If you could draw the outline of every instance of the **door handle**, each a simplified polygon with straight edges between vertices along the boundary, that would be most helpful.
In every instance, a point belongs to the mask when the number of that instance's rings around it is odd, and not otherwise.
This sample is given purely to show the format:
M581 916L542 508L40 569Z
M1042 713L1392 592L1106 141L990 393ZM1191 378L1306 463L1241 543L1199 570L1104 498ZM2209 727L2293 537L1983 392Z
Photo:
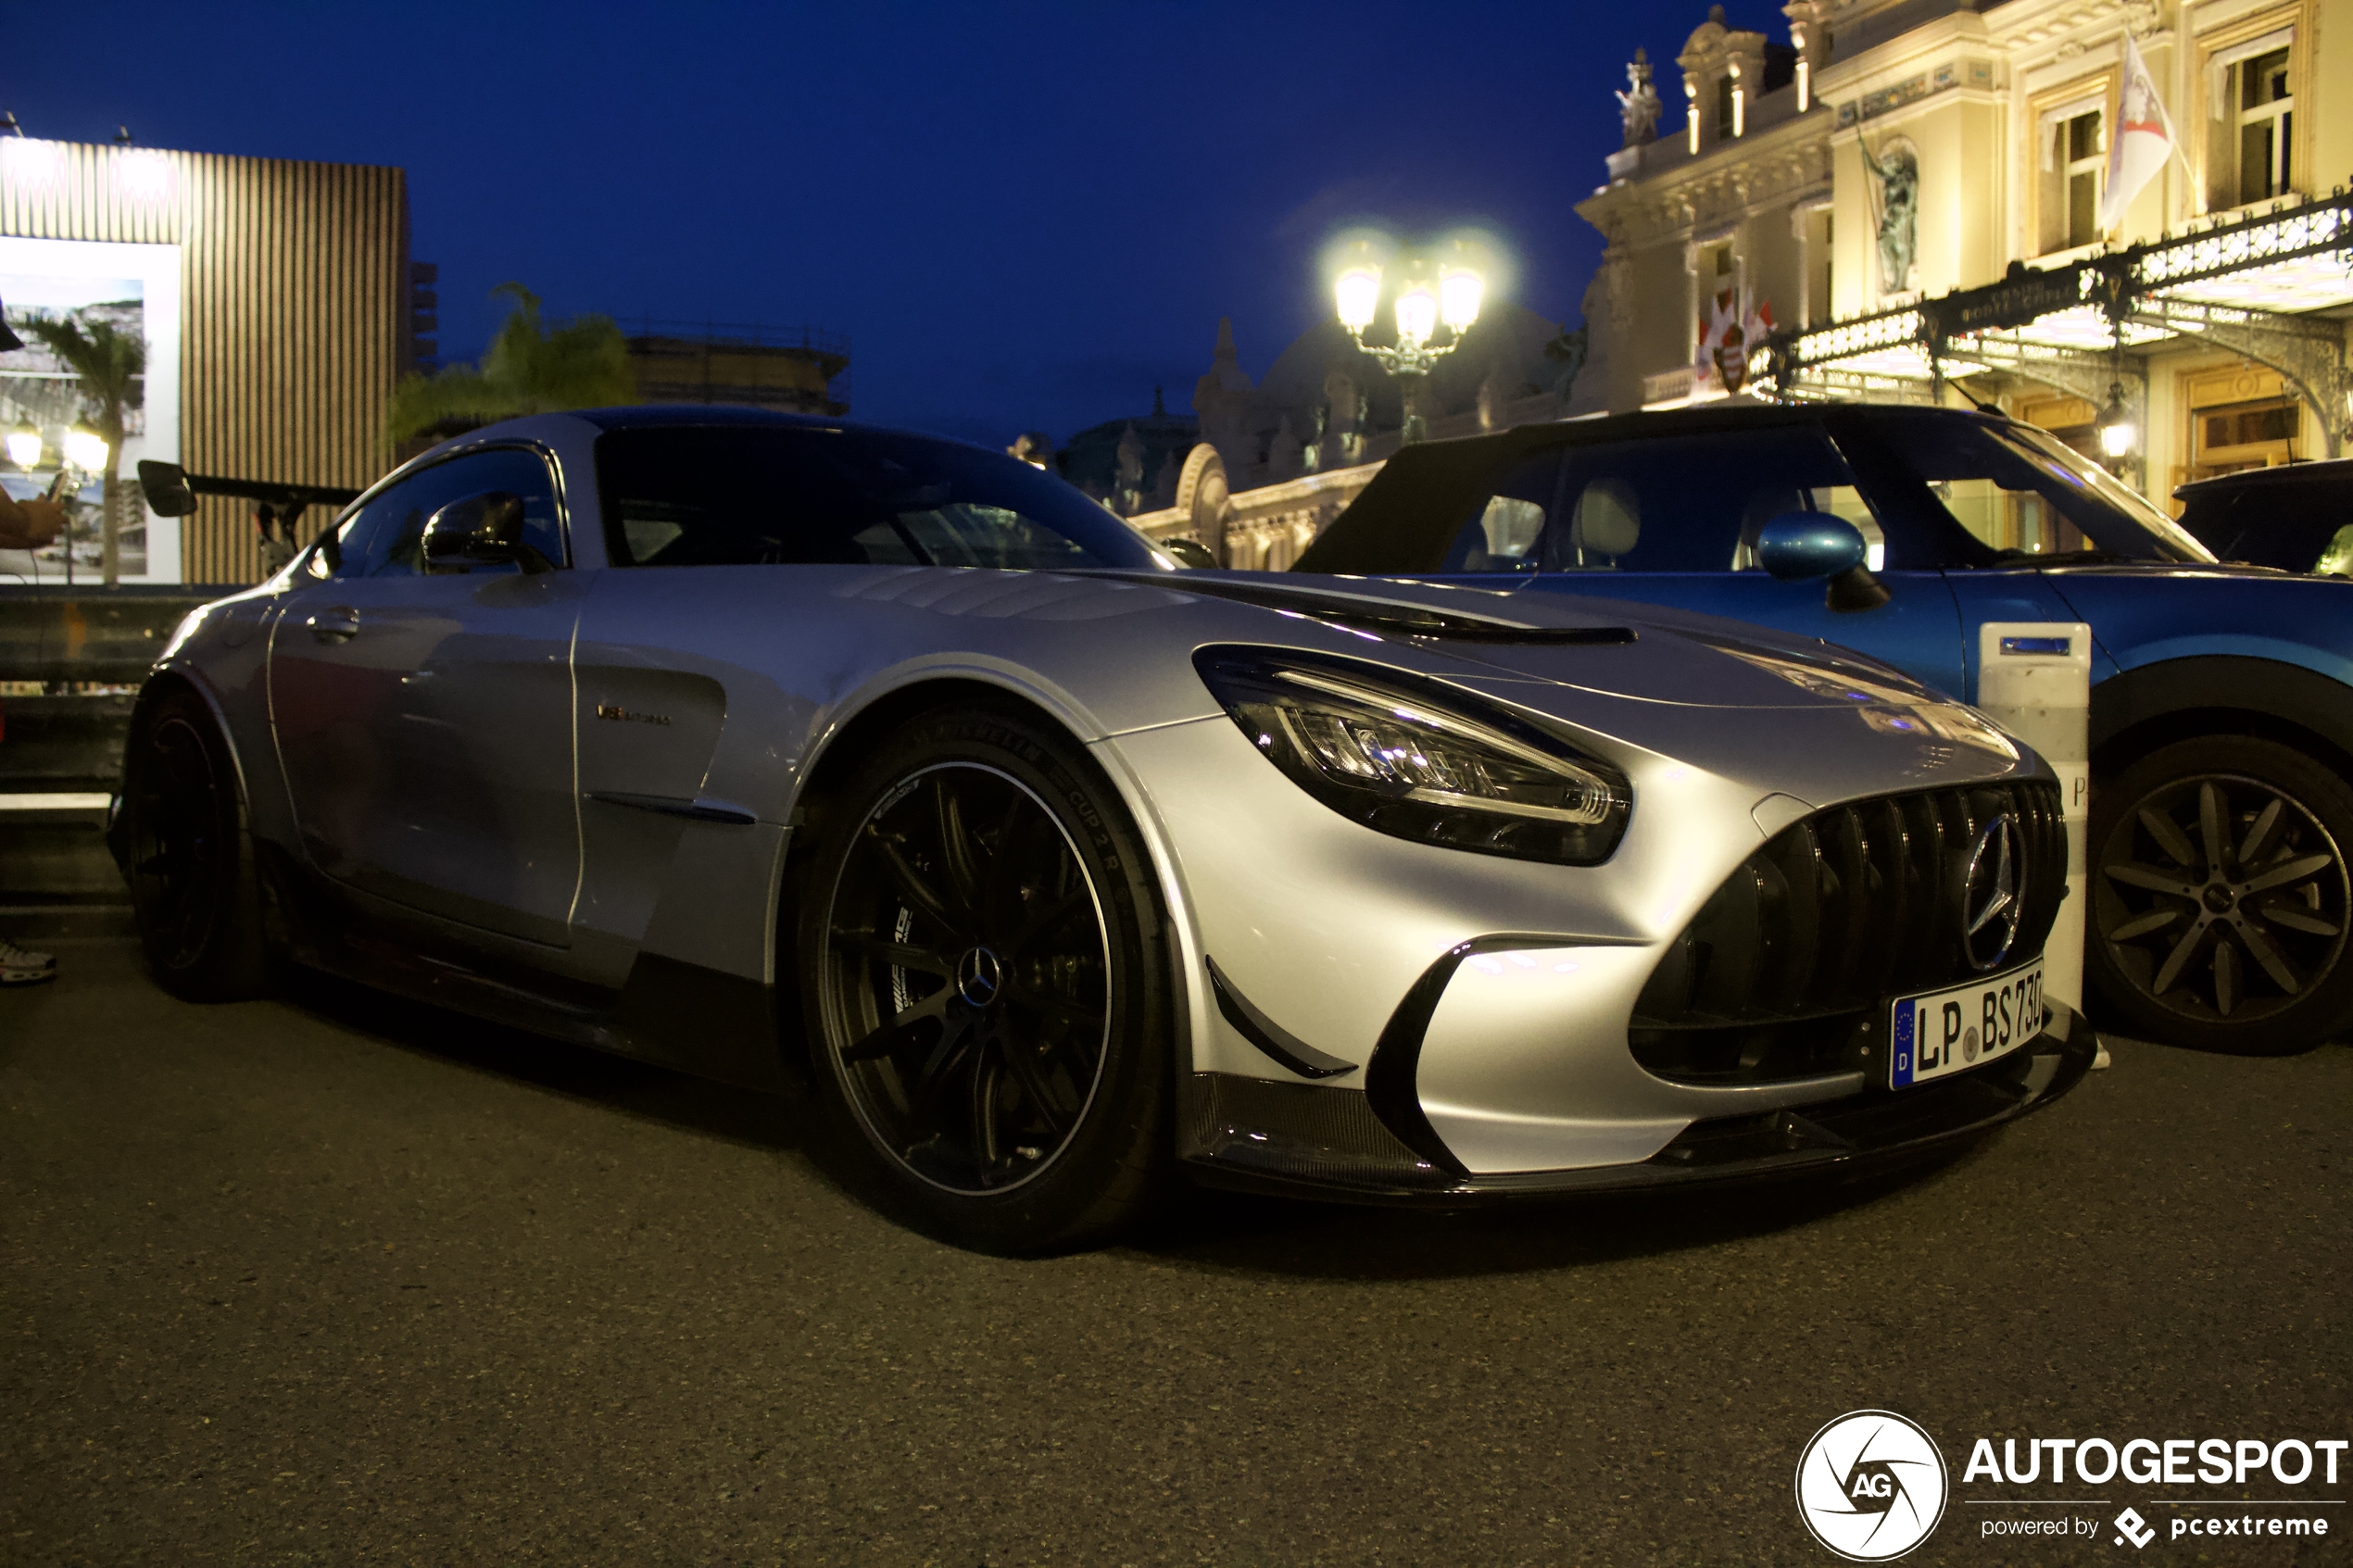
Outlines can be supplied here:
M304 621L315 640L322 644L337 644L347 641L359 631L359 618L358 610L348 608L336 608L310 615Z

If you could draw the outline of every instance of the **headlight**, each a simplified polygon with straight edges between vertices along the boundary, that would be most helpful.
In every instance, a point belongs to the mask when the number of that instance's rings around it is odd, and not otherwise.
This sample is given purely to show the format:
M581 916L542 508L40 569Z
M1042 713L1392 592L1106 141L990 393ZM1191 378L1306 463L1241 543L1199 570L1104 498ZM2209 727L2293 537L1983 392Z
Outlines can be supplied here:
M1396 836L1460 849L1568 865L1593 865L1608 859L1622 836L1631 800L1624 774L1534 725L1461 693L1345 660L1230 646L1202 649L1194 659L1202 680L1260 751L1308 793L1344 816Z

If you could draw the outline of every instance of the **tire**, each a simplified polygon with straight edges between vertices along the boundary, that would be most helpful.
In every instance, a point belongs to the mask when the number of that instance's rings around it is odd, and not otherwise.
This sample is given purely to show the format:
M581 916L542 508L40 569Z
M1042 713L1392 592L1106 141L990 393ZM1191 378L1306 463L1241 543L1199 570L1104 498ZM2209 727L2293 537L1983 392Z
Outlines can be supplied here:
M2250 1055L2284 1054L2308 1047L2335 1034L2353 1014L2353 961L2347 941L2353 893L2345 854L2353 847L2353 792L2333 771L2285 745L2245 736L2207 736L2171 744L2133 763L2100 789L2091 816L2087 972L2119 1027L2141 1037L2208 1050Z
M1135 1222L1157 1198L1174 1158L1170 1119L1175 997L1166 925L1147 855L1117 797L1079 746L1042 721L962 710L926 715L907 725L812 812L816 850L803 884L797 952L812 1087L849 1160L921 1228L971 1249L1026 1256L1102 1241Z
M125 757L126 867L135 923L150 972L162 989L182 999L205 1003L245 999L267 994L271 972L263 927L259 876L234 762L208 706L193 692L180 690L164 695L138 721Z

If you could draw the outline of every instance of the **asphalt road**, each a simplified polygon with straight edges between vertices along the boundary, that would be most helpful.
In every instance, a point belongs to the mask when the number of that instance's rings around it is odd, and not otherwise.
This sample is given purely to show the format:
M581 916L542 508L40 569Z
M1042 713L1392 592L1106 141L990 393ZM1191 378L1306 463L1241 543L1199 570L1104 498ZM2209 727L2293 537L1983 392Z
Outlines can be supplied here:
M1892 1407L1925 1424L1957 1469L1974 1435L2344 1436L2353 1406L2353 1205L2347 1193L2353 1047L2244 1061L2128 1044L2070 1099L1925 1177L1867 1189L1606 1202L1466 1217L1204 1198L1134 1246L1039 1262L972 1257L897 1228L838 1190L801 1153L791 1107L334 986L289 1000L203 1009L170 1002L144 980L129 945L87 938L65 945L59 983L0 994L0 1557L12 1563L1566 1564L1832 1562L1802 1532L1790 1494L1798 1452L1824 1421L1857 1407ZM2136 1556L2099 1543L1997 1548L1959 1505L1911 1562L2069 1562ZM2353 1508L2322 1549L2214 1547L2215 1562L2345 1561Z

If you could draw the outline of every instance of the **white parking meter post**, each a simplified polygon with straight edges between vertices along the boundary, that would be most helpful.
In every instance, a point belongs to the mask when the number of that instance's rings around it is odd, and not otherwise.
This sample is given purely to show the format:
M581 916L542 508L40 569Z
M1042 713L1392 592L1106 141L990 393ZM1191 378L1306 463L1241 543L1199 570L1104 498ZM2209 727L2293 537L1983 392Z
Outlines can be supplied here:
M2091 640L2089 626L2080 622L1985 622L1980 628L1978 708L1995 723L2039 752L2059 776L2063 793L2063 816L2068 859L2065 897L2046 945L2045 992L2081 1012L2087 909L2088 734Z

